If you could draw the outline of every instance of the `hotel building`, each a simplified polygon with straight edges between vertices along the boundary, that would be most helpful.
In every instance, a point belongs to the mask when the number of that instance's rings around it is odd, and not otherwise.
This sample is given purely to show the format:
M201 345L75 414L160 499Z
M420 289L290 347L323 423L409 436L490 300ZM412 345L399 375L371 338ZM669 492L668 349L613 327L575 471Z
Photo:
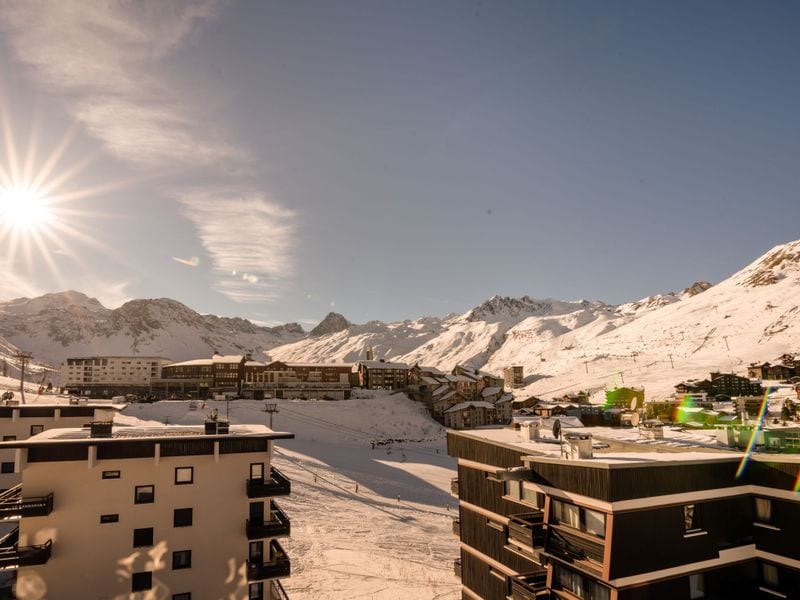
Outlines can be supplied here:
M8 491L0 499L0 518L17 522L19 527L0 542L0 570L17 570L13 596L22 600L49 598L125 598L143 600L286 599L279 579L290 575L290 562L278 539L290 534L290 521L273 498L290 494L290 482L270 464L274 440L293 438L292 434L275 432L261 425L230 425L224 421L209 420L202 426L113 427L111 422L94 422L90 427L48 430L25 440L3 442L0 446L15 451L15 470L22 474L22 486Z
M546 598L570 600L751 599L800 598L800 498L794 490L800 468L798 456L755 454L738 477L741 454L729 452L661 452L593 451L590 433L567 433L562 456L559 444L532 439L512 429L489 429L448 433L448 453L458 458L458 478L453 481L453 491L459 498L459 517L453 526L461 541L461 555L455 566L462 579L463 600L540 600Z

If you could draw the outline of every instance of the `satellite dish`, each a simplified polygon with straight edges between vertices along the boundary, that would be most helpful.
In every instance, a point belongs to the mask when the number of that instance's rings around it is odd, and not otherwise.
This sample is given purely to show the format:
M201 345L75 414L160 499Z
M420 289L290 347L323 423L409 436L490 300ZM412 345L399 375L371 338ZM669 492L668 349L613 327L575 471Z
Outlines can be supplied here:
M635 397L631 399L630 406L630 410L634 411L637 407L637 397L636 399Z
M637 413L633 413L630 418L631 425L634 427L638 426L640 422L640 415Z
M559 438L560 438L561 432L561 424L559 419L555 419L552 426L552 432L554 437Z

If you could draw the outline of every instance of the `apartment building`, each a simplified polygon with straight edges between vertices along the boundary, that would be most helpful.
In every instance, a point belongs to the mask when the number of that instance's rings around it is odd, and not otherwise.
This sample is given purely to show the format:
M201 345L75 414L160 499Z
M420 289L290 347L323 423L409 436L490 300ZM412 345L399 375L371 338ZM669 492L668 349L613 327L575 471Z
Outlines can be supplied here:
M15 451L15 469L22 474L22 490L9 491L0 501L0 517L17 520L18 528L0 551L0 569L16 569L15 596L19 600L49 598L123 598L146 600L286 599L279 579L290 575L290 562L278 539L290 534L290 522L273 497L290 494L290 482L270 464L274 440L293 438L293 434L276 432L260 425L229 425L226 421L208 420L204 426L114 427L111 422L96 422L84 429L50 429L26 440L2 442L1 447Z
M264 363L253 361L250 355L215 355L208 359L197 359L168 364L162 368L160 377L151 382L151 391L157 395L168 398L173 395L207 398L216 393L241 394L246 368L253 368Z
M316 363L275 361L269 364L258 363L252 368L248 362L245 368L245 381L243 387L243 396L258 399L269 397L289 399L294 398L321 398L335 400L349 399L351 392L351 384L350 379L353 365L348 363Z
M28 405L8 404L0 406L0 435L3 441L25 440L42 432L57 428L70 428L81 427L94 421L111 421L116 413L125 406L108 403L89 403L85 401L77 401L73 404L42 404ZM0 446L0 490L5 490L18 485L21 481L20 473L15 469L15 450Z
M505 368L503 371L503 376L505 387L505 389L512 389L519 388L524 386L524 367L520 365L516 365Z
M369 389L383 389L387 390L404 389L408 387L410 366L403 363L391 362L382 359L376 360L359 361L358 365L358 377L360 386Z
M114 395L145 392L149 389L151 381L160 377L162 367L173 361L167 358L151 356L94 356L69 358L60 366L61 386L71 393L88 396L110 397Z
M461 556L456 562L464 599L507 600L576 599L589 600L769 599L800 597L800 548L796 543L800 530L800 499L794 489L800 467L798 457L755 454L741 475L737 477L742 454L723 452L593 452L591 434L581 433L566 434L565 459L558 444L528 438L537 436L508 429L489 429L465 432L448 432L448 453L458 458L458 478L453 481L453 491L459 498L459 517L453 528L461 540Z

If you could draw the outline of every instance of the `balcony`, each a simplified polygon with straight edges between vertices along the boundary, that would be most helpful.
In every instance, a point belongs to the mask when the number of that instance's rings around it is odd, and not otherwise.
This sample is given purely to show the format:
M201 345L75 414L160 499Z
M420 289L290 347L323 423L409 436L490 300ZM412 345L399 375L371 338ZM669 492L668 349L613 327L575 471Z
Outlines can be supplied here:
M451 494L456 497L459 497L459 482L458 478L452 478L451 480L451 484L450 488L451 490Z
M537 548L542 548L544 545L544 527L543 529L544 516L543 511L537 511L513 515L509 517L508 530L508 535L509 541L513 540L516 544L530 549Z
M22 517L47 516L53 511L53 493L40 497L22 498L21 493L21 484L3 492L0 496L0 521L17 520Z
M542 600L549 597L549 592L547 589L547 571L543 570L532 573L523 574L510 578L511 588L510 598L513 600Z
M279 580L273 580L270 585L270 594L271 592L270 600L289 600L288 595Z
M252 540L255 539L275 537L284 537L290 535L290 521L287 516L273 500L270 504L270 518L266 521L257 522L246 519L246 530L248 539Z
M48 540L45 544L23 547L12 547L0 549L0 571L14 570L20 567L46 564L51 555L52 541Z
M452 523L452 527L453 535L458 538L460 538L461 533L460 520L459 518L455 518Z
M291 494L291 481L277 469L271 466L269 479L247 479L247 492L248 498L258 498L276 496L283 496Z
M569 563L574 567L594 577L602 576L605 543L603 539L567 526L553 524L549 524L545 552L550 556Z
M456 577L461 578L462 574L462 565L460 557L459 559L454 559L454 573Z
M271 558L267 561L259 563L248 561L247 566L247 580L251 582L282 577L288 577L290 574L290 562L288 556L277 541L273 540L269 544Z

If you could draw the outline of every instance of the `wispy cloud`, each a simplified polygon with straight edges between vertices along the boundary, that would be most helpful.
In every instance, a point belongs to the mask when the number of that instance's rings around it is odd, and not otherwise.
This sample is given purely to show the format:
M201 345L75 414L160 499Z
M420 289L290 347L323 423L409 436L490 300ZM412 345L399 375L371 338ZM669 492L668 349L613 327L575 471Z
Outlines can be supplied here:
M172 86L157 76L159 61L194 35L218 13L217 0L130 2L119 0L100 4L78 0L29 0L0 4L0 24L17 59L28 66L38 82L68 97L70 114L120 159L147 166L220 164L232 170L243 170L249 159L245 151L221 140L209 139L197 133L201 128L187 115L185 99L178 97Z
M260 193L246 190L227 189L210 191L206 190L176 194L176 198L183 204L185 216L192 221L205 248L211 257L217 278L214 289L238 302L256 302L275 299L279 286L291 277L293 240L296 233L297 213L273 202Z
M189 42L219 13L219 0L138 1L112 0L100 4L81 0L29 0L25 2L0 2L0 29L17 59L28 67L34 81L65 98L69 113L116 158L143 167L212 169L234 181L251 172L253 161L246 149L211 135L191 110L194 95L182 94L169 80L159 74L163 59ZM216 279L213 288L238 302L263 302L276 296L279 283L289 278L295 221L294 212L282 207L251 186L237 185L231 189L208 192L187 191L175 194L194 226L212 262ZM177 262L197 267L199 259L174 257Z

